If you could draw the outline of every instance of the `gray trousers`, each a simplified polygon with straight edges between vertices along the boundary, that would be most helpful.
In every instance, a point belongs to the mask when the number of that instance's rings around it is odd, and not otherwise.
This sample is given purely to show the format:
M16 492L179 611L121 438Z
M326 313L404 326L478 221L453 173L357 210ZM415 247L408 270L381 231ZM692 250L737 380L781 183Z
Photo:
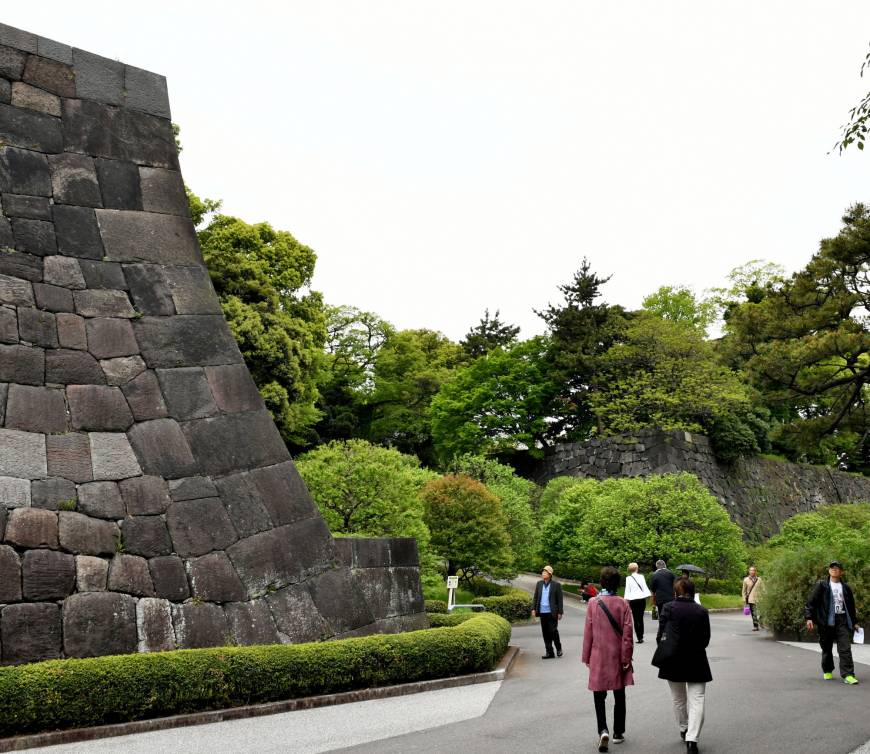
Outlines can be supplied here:
M822 670L826 673L832 673L834 669L833 645L836 641L839 660L840 674L844 679L847 675L854 675L854 664L851 650L852 632L849 628L844 614L835 615L835 622L833 626L818 626L819 636L819 641L822 651Z
M681 733L685 731L685 740L697 742L704 722L705 694L705 683L693 683L668 681L672 697L675 716Z

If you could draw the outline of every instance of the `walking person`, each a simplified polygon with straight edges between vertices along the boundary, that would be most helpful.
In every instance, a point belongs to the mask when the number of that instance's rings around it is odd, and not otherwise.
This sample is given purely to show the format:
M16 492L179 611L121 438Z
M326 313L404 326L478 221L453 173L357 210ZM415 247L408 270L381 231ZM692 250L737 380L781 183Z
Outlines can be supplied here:
M656 563L656 570L651 577L650 586L652 593L652 599L653 605L660 612L665 604L674 599L674 591L673 586L676 577L674 573L667 569L666 562L660 559Z
M581 658L589 669L588 687L593 693L596 716L599 752L607 752L611 740L617 744L624 743L626 715L625 687L634 683L632 668L633 643L631 610L627 602L617 594L620 579L618 570L605 566L600 575L601 589L598 596L590 600L586 615ZM612 691L615 702L613 718L613 735L611 739L606 715L605 702L608 691Z
M542 633L545 645L545 654L541 659L552 659L557 656L562 658L563 652L557 623L563 618L563 594L561 584L552 579L553 569L549 564L542 569L541 578L536 585L533 602L532 617L540 617Z
M757 608L757 601L760 593L763 589L763 584L762 580L757 574L757 570L755 566L751 566L748 570L748 574L744 579L742 585L742 596L746 605L749 609L753 625L753 631L759 631L759 622Z
M624 597L628 602L632 613L634 628L638 644L642 644L644 640L644 617L647 601L651 594L644 577L638 570L638 564L634 562L628 564L628 575L626 579Z
M805 608L806 627L809 631L818 630L822 656L821 664L824 680L833 680L834 661L833 656L833 645L836 640L839 661L840 675L846 684L853 685L858 683L855 672L851 649L852 632L857 622L854 597L851 588L843 579L843 565L835 560L828 565L828 578L817 581L807 601Z
M708 610L694 601L695 587L693 581L686 577L680 577L674 581L675 599L667 603L660 613L657 640L659 644L653 659L653 664L659 667L659 677L668 681L672 697L675 715L681 738L685 740L688 754L695 754L699 751L698 742L704 720L706 683L713 681L706 652L710 639L710 624Z

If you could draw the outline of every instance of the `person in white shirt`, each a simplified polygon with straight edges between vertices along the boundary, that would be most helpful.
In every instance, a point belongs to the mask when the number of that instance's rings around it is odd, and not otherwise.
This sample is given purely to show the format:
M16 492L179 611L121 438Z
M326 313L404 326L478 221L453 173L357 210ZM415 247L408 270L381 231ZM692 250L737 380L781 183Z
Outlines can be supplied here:
M634 626L638 644L643 643L644 639L644 625L643 618L646 607L647 601L651 594L644 577L638 570L638 564L634 562L628 564L628 574L623 598L628 601L632 613Z

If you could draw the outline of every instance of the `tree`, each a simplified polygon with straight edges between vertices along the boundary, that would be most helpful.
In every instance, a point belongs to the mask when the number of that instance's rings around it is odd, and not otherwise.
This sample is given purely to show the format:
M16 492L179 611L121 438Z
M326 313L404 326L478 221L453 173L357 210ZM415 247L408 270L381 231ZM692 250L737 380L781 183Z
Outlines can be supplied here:
M840 139L835 143L834 147L840 154L854 142L859 150L863 150L870 120L870 92L868 92L857 105L849 111L849 120L842 128ZM870 52L868 52L861 66L860 76L863 77L865 70L870 69Z
M460 343L468 357L474 359L484 355L497 348L506 348L515 343L520 327L502 323L499 318L500 313L497 309L491 320L488 308L484 316L476 326L472 327Z
M554 379L549 361L551 351L549 338L538 337L516 344L507 350L497 348L456 371L452 378L441 387L431 404L431 433L439 454L446 459L462 453L488 453L509 452L525 448L534 456L541 456L551 442L550 431L551 417L561 408L557 400L561 389Z
M655 292L643 299L643 309L652 314L667 320L691 326L705 333L708 327L716 320L717 314L715 303L709 299L698 297L690 288L683 286L662 286Z
M541 493L538 507L539 515L539 519L543 524L553 515L559 511L564 493L569 489L582 482L581 478L569 476L559 476L550 480L546 485Z
M433 552L445 560L448 575L455 575L461 570L464 579L470 582L475 575L485 573L497 578L511 575L511 556L505 518L498 498L479 482L463 475L448 475L428 483L421 492L425 510L425 521L431 533L431 545Z

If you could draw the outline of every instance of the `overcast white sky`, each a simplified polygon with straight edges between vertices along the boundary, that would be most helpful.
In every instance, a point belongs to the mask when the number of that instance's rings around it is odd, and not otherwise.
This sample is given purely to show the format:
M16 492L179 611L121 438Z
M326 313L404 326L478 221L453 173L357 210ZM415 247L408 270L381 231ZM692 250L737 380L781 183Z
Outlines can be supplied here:
M331 302L373 310L401 328L430 327L458 340L489 306L530 336L543 328L532 311L558 299L557 285L567 282L585 254L600 274L614 275L605 290L608 301L636 308L644 295L665 284L722 285L728 270L755 257L775 261L792 271L804 265L823 237L836 234L846 205L870 198L870 153L828 154L850 109L870 85L857 74L870 40L870 2L776 2L514 2L509 0L209 2L48 2L3 4L0 21L167 75L174 120L182 126L184 177L194 192L223 200L225 212L288 230L318 253L315 287Z

